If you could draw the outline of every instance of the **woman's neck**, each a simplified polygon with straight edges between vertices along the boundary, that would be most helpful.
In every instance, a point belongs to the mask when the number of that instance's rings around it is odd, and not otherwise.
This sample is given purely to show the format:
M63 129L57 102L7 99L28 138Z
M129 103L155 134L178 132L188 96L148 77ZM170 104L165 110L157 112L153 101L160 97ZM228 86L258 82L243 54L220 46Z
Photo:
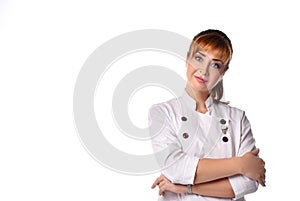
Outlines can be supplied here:
M186 89L187 93L196 101L196 108L195 110L201 113L206 113L208 110L205 103L210 94L207 92L201 92L193 90L192 87L190 87L187 83Z

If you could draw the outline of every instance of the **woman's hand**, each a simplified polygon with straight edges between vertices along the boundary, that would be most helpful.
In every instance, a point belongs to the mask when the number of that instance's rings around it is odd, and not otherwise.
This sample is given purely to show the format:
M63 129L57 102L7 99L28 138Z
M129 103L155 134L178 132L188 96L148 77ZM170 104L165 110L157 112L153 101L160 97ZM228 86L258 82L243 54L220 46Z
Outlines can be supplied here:
M187 187L185 185L175 184L174 184L163 175L159 175L161 176L157 178L153 184L151 188L153 189L157 186L159 186L159 195L164 195L165 190L166 191L170 191L176 193L183 193L181 194L187 193Z
M258 157L259 149L257 149L242 155L244 156L240 157L241 166L241 174L242 174L248 177L257 181L263 186L265 186L265 175L266 171L265 167L265 163L262 159Z

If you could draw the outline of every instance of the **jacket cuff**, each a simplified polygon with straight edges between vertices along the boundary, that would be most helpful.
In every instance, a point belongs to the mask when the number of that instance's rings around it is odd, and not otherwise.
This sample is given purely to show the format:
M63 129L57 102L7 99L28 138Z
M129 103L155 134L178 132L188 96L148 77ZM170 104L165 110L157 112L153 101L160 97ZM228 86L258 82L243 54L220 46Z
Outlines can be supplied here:
M255 192L258 188L258 182L247 177L242 175L234 175L236 176L229 177L229 181L235 194L235 196L234 200L237 200L243 197L247 194L249 194Z
M162 171L163 174L173 183L186 185L189 184L193 184L199 159L198 157L186 156L183 159L178 161L180 164L172 164L178 167L174 168L175 167L169 168L168 168Z

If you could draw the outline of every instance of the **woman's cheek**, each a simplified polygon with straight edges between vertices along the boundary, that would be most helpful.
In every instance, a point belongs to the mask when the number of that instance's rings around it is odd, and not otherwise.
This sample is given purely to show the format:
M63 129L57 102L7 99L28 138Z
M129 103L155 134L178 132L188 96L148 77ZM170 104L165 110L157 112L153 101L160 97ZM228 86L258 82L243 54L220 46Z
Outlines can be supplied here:
M187 79L188 77L189 81L195 72L195 70L190 66L188 66L187 73Z
M217 85L219 81L219 77L217 78L216 78L212 80L210 80L212 81L208 83L208 89L211 90Z

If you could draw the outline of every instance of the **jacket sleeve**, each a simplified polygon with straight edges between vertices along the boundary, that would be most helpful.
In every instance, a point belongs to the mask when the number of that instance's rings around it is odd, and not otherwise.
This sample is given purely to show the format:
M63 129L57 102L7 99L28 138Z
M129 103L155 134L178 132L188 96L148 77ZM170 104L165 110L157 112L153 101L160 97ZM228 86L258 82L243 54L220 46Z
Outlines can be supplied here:
M258 182L247 177L242 175L236 175L229 178L232 187L235 194L235 200L237 200L247 194L249 194L255 192L258 188ZM252 133L250 123L246 116L244 112L243 113L243 114L241 122L241 132L240 145L238 149L237 156L241 156L245 154L247 152L251 151L255 149L255 140Z
M199 158L192 156L186 154L183 150L180 142L177 137L174 125L174 120L170 119L170 114L166 107L160 104L156 104L151 107L148 114L149 120L149 129L152 142L153 149L155 153L157 161L162 172L172 183L187 184L193 184L196 170L198 164Z

